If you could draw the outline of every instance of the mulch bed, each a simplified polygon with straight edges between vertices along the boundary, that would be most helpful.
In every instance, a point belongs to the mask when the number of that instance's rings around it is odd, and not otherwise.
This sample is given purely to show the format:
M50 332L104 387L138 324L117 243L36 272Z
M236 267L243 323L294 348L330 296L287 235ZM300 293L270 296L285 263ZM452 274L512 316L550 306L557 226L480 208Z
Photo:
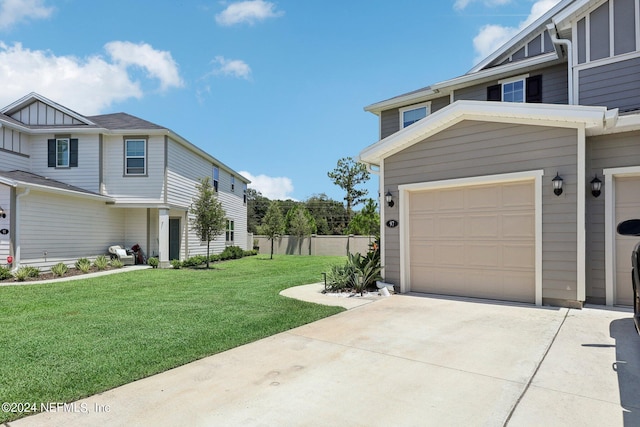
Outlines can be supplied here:
M67 272L61 277L57 276L50 272L44 272L40 273L38 277L34 278L29 278L22 282L13 277L6 279L0 281L0 283L21 283L42 281L47 280L68 278L69 277L83 275L96 272L112 270L117 269L110 266L102 270L98 270L97 268L92 266L89 271L85 273L78 269L74 268L69 268Z

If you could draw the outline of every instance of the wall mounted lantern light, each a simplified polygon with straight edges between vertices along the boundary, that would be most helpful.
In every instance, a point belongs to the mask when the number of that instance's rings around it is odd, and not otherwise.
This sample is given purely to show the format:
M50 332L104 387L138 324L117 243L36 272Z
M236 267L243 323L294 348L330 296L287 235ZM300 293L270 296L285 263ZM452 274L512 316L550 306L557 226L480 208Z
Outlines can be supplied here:
M390 191L387 191L386 195L385 193L385 200L387 204L389 207L393 207L395 203L394 203L392 195Z
M601 194L602 182L597 176L597 173L592 181L590 182L591 190L592 195L597 198Z
M0 206L0 215L3 215L5 213L4 209Z
M554 194L557 196L561 195L563 191L562 186L563 188L563 180L559 175L557 172L555 179L554 177L552 181Z

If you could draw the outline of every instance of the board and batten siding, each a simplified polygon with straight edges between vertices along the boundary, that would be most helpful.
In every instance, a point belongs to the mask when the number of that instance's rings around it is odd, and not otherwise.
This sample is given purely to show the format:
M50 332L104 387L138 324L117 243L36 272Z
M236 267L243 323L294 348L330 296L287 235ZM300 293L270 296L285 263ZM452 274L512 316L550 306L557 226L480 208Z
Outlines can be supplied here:
M16 130L5 127L0 127L0 170L12 170L18 169L27 170L30 168L30 162L29 158L30 150L30 137L27 135ZM14 165L9 169L4 165Z
M583 69L578 71L579 103L583 105L605 106L609 109L618 108L622 111L637 110L640 106L640 57Z
M85 124L71 116L40 101L36 101L18 111L11 115L12 118L28 125L74 125Z
M106 206L105 201L74 197L38 191L33 189L27 195L20 197L20 223L21 265L29 265L47 269L59 262L71 265L80 257L92 258L98 255L107 255L109 245L123 245L125 237L125 210Z
M586 265L586 289L587 301L604 305L606 296L605 289L605 198L604 192L597 198L591 196L590 191L587 192L586 203L587 256ZM592 137L587 138L586 146L587 164L587 184L596 174L604 183L603 169L640 166L640 151L639 147L640 131ZM626 257L631 255L622 254L618 256Z
M66 183L67 184L97 193L99 190L99 139L98 135L75 135L71 134L70 138L78 138L78 167L68 167L62 168L48 167L48 139L56 138L54 134L31 136L31 168L30 172Z
M124 136L118 136L104 135L103 140L103 172L104 194L114 198L119 202L142 203L164 203L164 165L165 161L164 136L150 136L148 139L146 160L147 164L147 176L124 176ZM140 137L144 135L132 134L132 136Z
M576 129L471 121L464 121L385 159L384 164L384 186L397 196L399 185L520 172L534 170L544 170L542 195L543 199L543 298L574 301L577 297L577 133ZM385 281L400 285L400 249L399 228L385 228ZM551 182L557 171L564 180L564 192L560 197L554 196ZM398 202L394 208L385 207L384 219L399 219Z

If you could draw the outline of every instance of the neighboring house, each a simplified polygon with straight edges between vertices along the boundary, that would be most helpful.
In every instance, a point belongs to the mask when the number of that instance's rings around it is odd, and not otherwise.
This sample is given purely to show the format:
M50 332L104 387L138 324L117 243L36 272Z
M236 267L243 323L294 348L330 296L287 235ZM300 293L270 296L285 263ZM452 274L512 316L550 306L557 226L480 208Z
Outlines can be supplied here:
M360 159L380 175L380 194L391 196L393 207L382 201L382 257L385 279L403 292L413 291L579 307L584 303L632 305L630 253L637 239L616 235L616 224L623 220L640 217L640 5L638 0L564 0L465 75L367 106L365 110L380 116L380 140L360 152ZM562 179L562 194L555 195L553 185ZM601 194L591 189L602 180ZM386 224L395 219L396 228Z
M212 241L213 252L221 252L225 246L234 245L247 249L246 218L246 187L248 180L218 160L170 130L125 113L90 116L83 116L33 92L0 111L0 261L3 265L8 256L14 257L13 268L29 265L46 269L59 262L71 264L78 258L107 254L108 246L117 244L127 247L139 244L148 256L158 256L161 266L168 266L170 261L206 253L206 246L190 228L188 209L197 193L195 186L201 178L208 176L212 179L228 218L228 231Z

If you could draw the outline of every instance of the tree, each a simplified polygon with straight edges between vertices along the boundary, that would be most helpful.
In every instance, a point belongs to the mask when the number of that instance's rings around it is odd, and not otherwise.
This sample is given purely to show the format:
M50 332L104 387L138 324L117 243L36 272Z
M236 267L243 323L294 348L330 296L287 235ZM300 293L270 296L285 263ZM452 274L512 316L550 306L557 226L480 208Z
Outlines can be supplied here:
M206 265L208 270L210 263L210 241L214 239L225 231L226 227L226 213L217 197L217 193L211 184L209 176L198 180L201 182L195 186L199 194L194 198L189 210L193 217L191 220L191 230L195 232L201 240L207 242L207 256Z
M351 156L338 160L336 168L332 171L328 172L328 176L332 181L346 192L344 199L346 201L347 219L350 222L352 218L352 210L354 206L364 201L367 193L367 189L360 189L356 187L361 184L366 183L370 177L365 165L357 162Z
M380 217L377 208L377 204L374 200L369 198L364 207L360 212L356 213L347 228L347 233L361 235L379 235L380 231Z
M299 254L301 254L301 250L303 239L315 232L315 222L309 212L302 206L298 205L291 209L288 214L287 219L289 234L297 237L299 246Z
M271 201L262 222L261 233L267 236L271 243L271 259L273 258L274 246L274 239L279 238L285 231L285 220L279 205L278 201Z
M262 222L263 219L269 206L270 200L262 195L259 191L249 188L247 191L247 231L256 234L258 233L258 228Z
M314 219L317 228L316 232L320 235L342 235L347 225L347 216L344 204L338 201L331 199L325 194L321 193L310 197L304 204L311 215Z

